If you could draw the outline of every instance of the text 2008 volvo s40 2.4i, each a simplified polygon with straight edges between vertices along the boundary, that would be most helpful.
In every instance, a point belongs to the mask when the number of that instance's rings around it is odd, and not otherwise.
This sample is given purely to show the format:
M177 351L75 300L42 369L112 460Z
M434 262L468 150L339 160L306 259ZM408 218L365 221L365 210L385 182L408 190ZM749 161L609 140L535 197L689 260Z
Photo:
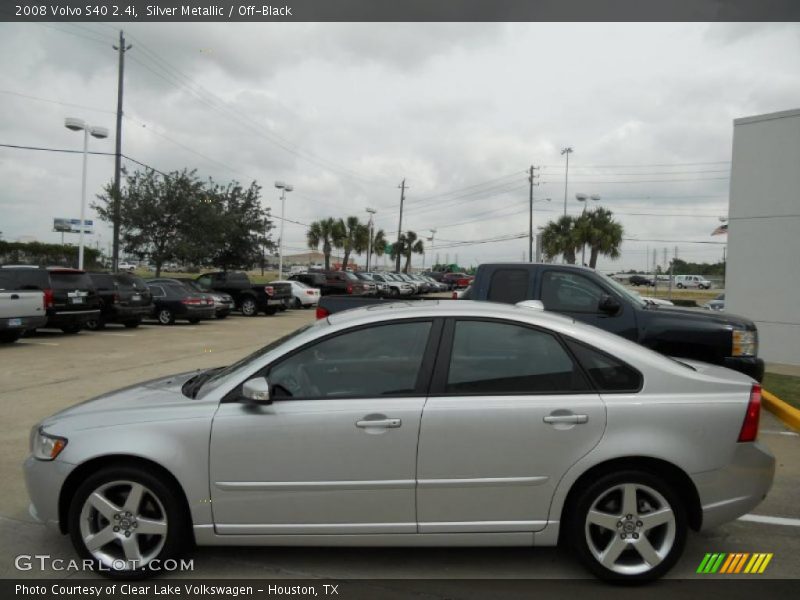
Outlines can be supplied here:
M24 463L32 514L70 536L78 553L111 575L132 577L148 573L147 564L180 554L190 545L541 546L569 543L589 570L603 579L646 580L662 576L680 557L689 530L714 527L748 512L766 496L774 476L774 458L757 440L761 389L751 378L723 367L665 357L607 332L544 311L530 302L515 306L470 302L420 302L373 306L337 314L291 333L228 367L163 378L101 396L47 418L31 431L31 457Z

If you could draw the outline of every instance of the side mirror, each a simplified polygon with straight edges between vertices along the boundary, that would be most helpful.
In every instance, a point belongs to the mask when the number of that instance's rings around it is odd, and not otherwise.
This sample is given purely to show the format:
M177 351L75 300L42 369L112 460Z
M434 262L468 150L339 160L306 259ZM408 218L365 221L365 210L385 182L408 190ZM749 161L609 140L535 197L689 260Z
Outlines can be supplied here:
M617 313L621 309L621 305L619 301L614 297L607 294L604 294L600 299L598 303L598 310L601 312L612 315Z
M266 378L262 377L258 377L249 380L244 383L242 389L242 396L246 399L255 402L265 404L272 404L270 397L269 384Z

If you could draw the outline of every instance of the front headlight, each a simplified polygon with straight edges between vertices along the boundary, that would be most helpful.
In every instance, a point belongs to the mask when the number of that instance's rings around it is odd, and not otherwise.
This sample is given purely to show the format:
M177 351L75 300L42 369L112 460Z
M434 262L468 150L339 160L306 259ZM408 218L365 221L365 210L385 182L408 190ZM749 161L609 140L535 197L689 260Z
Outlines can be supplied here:
M753 330L748 330L734 329L732 333L732 356L756 356L758 349L758 338L757 331Z
M32 456L37 459L49 461L55 459L67 445L67 439L62 437L52 435L45 433L42 427L36 427L31 431L30 442L30 448Z

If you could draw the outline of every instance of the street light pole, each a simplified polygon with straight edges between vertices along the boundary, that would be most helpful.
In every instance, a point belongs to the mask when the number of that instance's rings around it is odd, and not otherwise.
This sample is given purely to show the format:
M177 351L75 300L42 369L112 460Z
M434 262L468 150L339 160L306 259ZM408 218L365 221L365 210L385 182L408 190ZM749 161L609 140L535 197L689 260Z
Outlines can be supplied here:
M568 215L567 214L568 175L569 163L569 156L573 151L572 147L566 147L561 150L561 155L566 155L565 185L564 198L564 216Z
M370 273L370 267L373 242L373 217L375 213L376 215L376 210L368 207L365 211L370 214L369 221L369 241L367 251L366 271Z
M282 278L283 274L283 245L284 237L285 215L285 198L286 192L292 192L294 187L281 181L275 181L275 187L281 190L281 222L279 244L279 268L278 279Z
M82 120L73 118L65 118L65 127L73 131L83 131L84 135L82 172L81 201L79 231L79 240L78 269L83 270L84 266L84 250L85 216L88 154L88 140L90 136L100 139L108 138L108 130L103 127L91 126Z
M582 212L582 216L585 216L586 212L586 208L589 198L595 202L600 200L600 196L596 194L589 196L585 194L581 193L577 193L575 197L577 201L584 203ZM586 245L584 242L582 245L581 266L585 266L585 253Z

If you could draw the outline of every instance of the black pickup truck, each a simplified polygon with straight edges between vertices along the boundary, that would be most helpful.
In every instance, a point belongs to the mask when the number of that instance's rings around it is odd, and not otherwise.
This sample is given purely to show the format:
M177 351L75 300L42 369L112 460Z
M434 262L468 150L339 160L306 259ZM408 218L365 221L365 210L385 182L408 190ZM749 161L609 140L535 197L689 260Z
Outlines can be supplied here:
M236 309L241 311L244 316L256 316L260 311L268 315L274 315L284 303L292 300L292 293L291 284L285 283L252 284L245 272L213 272L201 275L194 280L203 290L222 292L228 294L233 298Z
M561 313L640 343L644 346L669 356L690 358L724 366L742 372L759 381L763 380L764 362L758 356L758 334L755 324L750 320L727 313L651 304L612 279L589 268L567 265L531 263L496 263L480 265L469 290L462 299L469 300L515 303L525 300L540 300L546 310ZM380 301L366 298L329 297L321 299L317 309L318 319L332 313Z

